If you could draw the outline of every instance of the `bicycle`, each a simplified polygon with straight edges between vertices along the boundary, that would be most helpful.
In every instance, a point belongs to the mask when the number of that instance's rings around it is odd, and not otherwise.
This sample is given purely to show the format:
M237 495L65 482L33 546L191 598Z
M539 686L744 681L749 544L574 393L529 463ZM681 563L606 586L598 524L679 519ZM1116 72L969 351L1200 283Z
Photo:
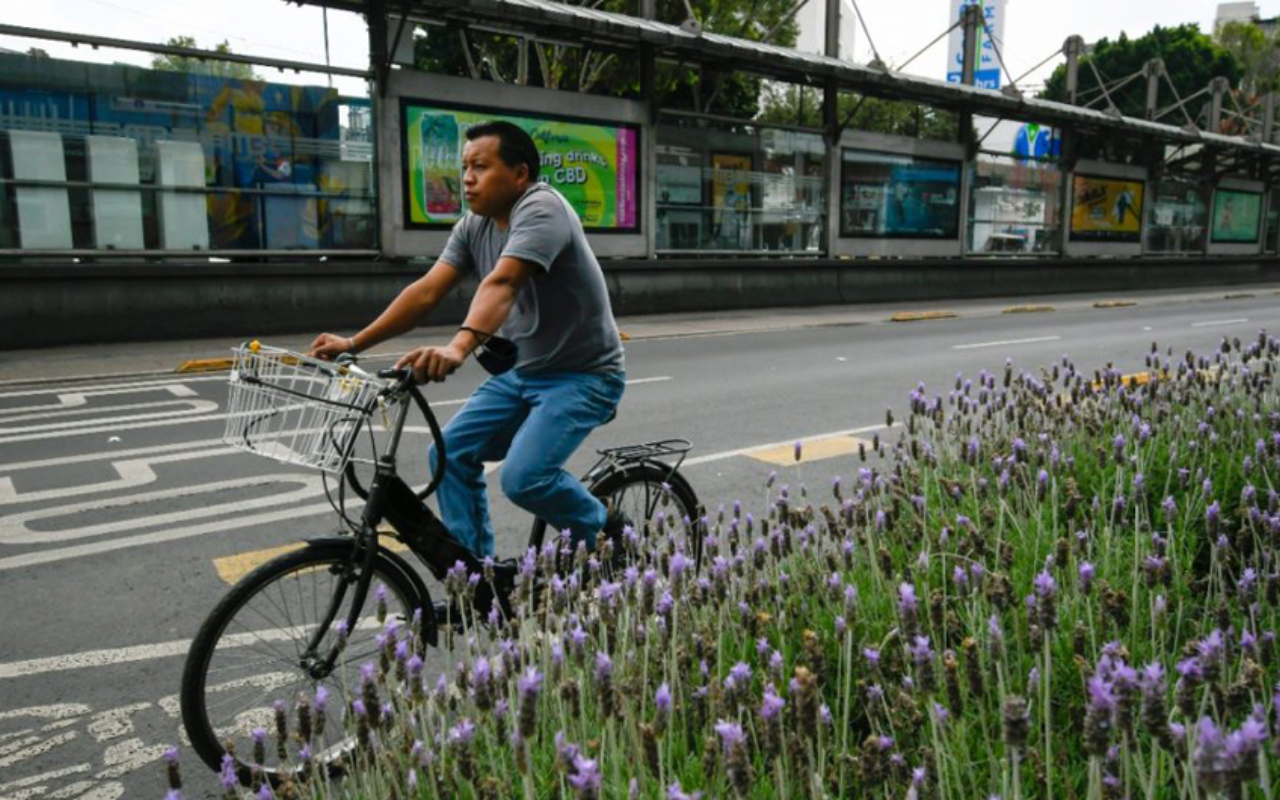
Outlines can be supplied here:
M416 642L436 647L441 627L460 625L493 611L509 616L518 560L481 560L456 541L425 501L438 487L447 467L446 446L433 410L407 370L363 371L350 359L328 362L253 342L235 349L224 441L241 449L279 461L321 469L329 501L352 535L318 536L254 569L229 590L201 626L191 644L183 671L180 701L183 722L192 747L204 762L217 771L230 751L238 778L247 785L256 777L276 783L283 775L262 763L263 742L254 729L272 730L280 712L293 719L304 688L312 698L320 685L345 698L350 665L378 657L387 621L412 628ZM692 445L685 439L670 440L598 450L601 459L582 477L592 492L636 522L629 542L602 543L598 551L613 554L607 567L620 569L638 534L657 513L697 520L698 499L679 469ZM438 464L427 487L415 491L397 472L397 455L411 407L420 411L437 446ZM315 701L306 709L317 744L311 758L331 776L340 775L352 746L340 717L347 700L330 705ZM432 600L427 584L407 560L379 539L389 532L441 582L461 563L469 574L483 574L468 610ZM527 546L542 553L548 525L535 519ZM347 516L347 487L365 503L358 522ZM372 458L357 458L354 448L363 431L368 434ZM358 478L356 466L372 466L375 474L366 488ZM701 537L689 535L694 563L701 561ZM379 454L374 417L380 417L386 442ZM328 475L338 475L337 500L329 488Z

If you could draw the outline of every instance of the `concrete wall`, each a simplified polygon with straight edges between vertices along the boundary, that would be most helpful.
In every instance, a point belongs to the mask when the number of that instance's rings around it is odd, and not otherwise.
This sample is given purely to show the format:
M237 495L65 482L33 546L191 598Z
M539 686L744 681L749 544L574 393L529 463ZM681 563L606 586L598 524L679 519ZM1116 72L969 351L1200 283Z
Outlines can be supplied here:
M648 128L649 113L647 104L613 98L488 82L480 82L407 70L391 71L385 96L377 100L378 194L380 218L380 239L384 253L391 258L437 257L444 249L449 230L405 229L401 105L401 100L434 101L444 104L506 109L513 114L525 112L644 125L641 135L640 214L642 229L636 234L608 233L587 235L595 252L602 257L645 257L649 255L654 205L653 139Z
M225 336L229 343L275 333L350 332L372 320L403 287L422 273L424 263L387 262L263 264L109 265L70 264L0 265L0 339L10 348ZM1029 295L1050 292L1089 292L1238 284L1280 280L1280 258L1247 258L1119 259L1091 260L978 258L949 260L723 260L605 261L604 268L615 312L620 315L854 303ZM465 284L431 319L436 323L461 321L474 286Z

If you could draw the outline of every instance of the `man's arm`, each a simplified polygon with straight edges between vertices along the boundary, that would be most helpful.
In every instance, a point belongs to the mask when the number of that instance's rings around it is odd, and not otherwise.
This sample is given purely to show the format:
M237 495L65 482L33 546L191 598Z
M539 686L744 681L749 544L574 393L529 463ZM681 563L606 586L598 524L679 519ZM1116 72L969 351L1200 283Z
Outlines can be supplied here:
M439 304L462 278L462 273L447 261L439 260L426 274L403 289L382 314L353 337L343 337L323 333L311 344L311 355L330 359L344 352L360 352L411 330Z
M493 335L506 320L522 287L542 269L535 264L514 257L501 257L494 269L481 283L472 301L464 326ZM482 343L482 338L461 327L448 345L442 348L424 347L412 351L401 358L396 367L411 367L419 381L441 381L459 367L468 355Z

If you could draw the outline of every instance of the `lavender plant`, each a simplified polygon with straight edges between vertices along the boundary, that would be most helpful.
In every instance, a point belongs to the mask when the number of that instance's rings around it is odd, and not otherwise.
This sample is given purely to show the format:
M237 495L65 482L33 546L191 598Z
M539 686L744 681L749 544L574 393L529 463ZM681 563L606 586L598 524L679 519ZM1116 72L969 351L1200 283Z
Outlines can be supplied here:
M299 777L274 788L278 797L646 797L1121 798L1274 797L1280 745L1280 701L1275 633L1280 592L1280 396L1275 385L1280 343L1261 332L1252 341L1225 340L1211 357L1151 350L1144 379L1126 380L1110 366L1087 375L1067 357L1042 369L959 376L944 398L917 386L894 437L861 449L854 475L833 478L826 502L763 481L765 505L754 518L739 504L694 521L659 515L625 537L636 558L616 575L585 555L566 565L551 549L526 555L527 572L552 590L520 593L510 620L493 614L455 642L457 668L437 676L424 671L412 628L388 626L380 658L363 669L345 715L356 748L344 757L352 776L339 783L316 780L321 766L307 748L315 711L337 699L317 696L273 711L275 732L263 730L252 757L294 766ZM699 573L690 554L695 536L703 540L705 566ZM232 769L226 797L237 797Z

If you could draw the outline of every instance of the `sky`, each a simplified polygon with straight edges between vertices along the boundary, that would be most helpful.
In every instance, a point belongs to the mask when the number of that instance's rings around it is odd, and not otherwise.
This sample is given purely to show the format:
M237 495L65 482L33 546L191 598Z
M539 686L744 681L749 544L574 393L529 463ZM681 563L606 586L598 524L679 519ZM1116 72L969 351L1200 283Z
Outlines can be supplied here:
M4 24L75 32L158 43L179 35L194 36L203 48L226 40L234 52L301 61L324 63L323 23L320 9L286 4L283 0L167 0L163 4L152 0L6 0L0 19ZM1168 26L1193 21L1206 31L1211 30L1218 0L1071 0L1007 0L1003 55L1015 78L1058 50L1068 35L1078 33L1088 42L1125 33L1134 38L1157 24ZM857 0L880 57L892 67L899 66L950 26L951 0ZM335 65L363 68L367 65L368 39L360 16L331 10L329 20L331 62ZM117 50L73 49L68 45L0 35L0 48L24 50L36 45L56 57L84 60L148 64L150 55ZM906 69L912 74L944 79L947 47L945 38ZM315 74L298 76L259 70L268 80L323 85L326 79ZM853 60L866 63L871 58L868 37L859 30ZM1024 88L1033 89L1047 78L1060 56L1023 81ZM359 79L334 79L343 93L365 94ZM1280 15L1280 0L1257 0L1263 17Z

